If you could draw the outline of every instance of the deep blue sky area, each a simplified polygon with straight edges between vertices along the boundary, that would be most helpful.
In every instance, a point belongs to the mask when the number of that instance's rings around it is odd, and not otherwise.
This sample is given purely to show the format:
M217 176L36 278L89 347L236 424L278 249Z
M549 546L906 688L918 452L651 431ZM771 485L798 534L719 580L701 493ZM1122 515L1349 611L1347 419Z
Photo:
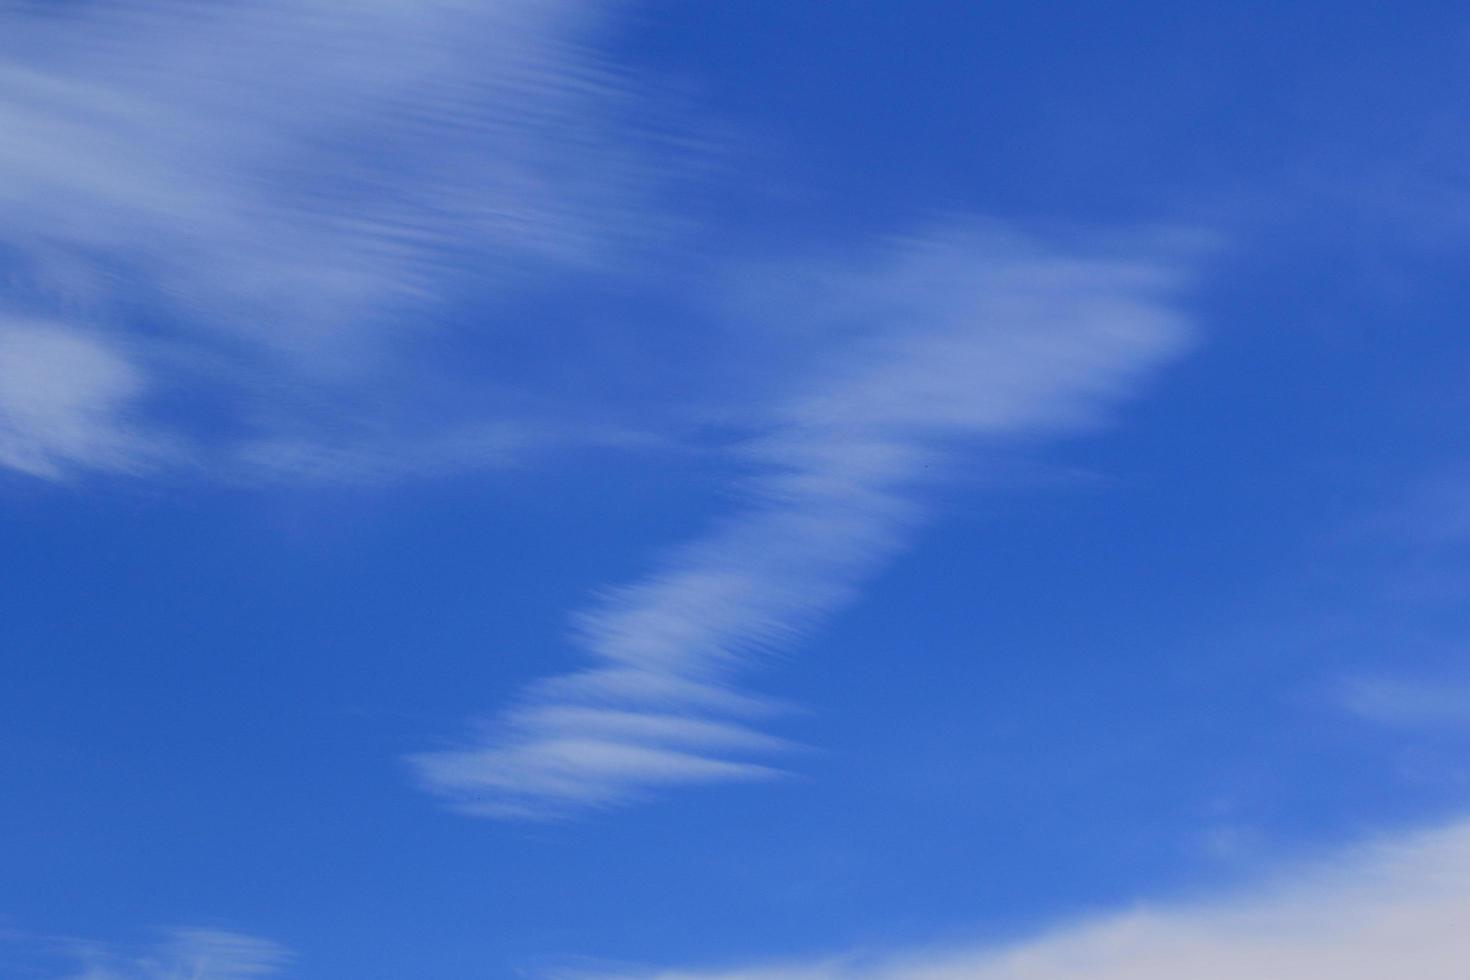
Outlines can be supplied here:
M792 2L205 3L187 14L160 0L0 9L0 498L0 975L46 980L544 978L548 980L1008 980L1177 976L1182 962L1240 975L1335 976L1331 950L1349 950L1365 976L1417 949L1425 980L1449 980L1470 951L1432 912L1470 898L1463 820L1470 814L1470 384L1470 182L1470 18L1463 4ZM1096 944L1080 923L1117 921L1144 902L1158 917Z
M1447 152L1465 162L1457 129L1465 81L1463 12L1453 3L1391 8L1370 4L1119 3L895 4L875 1L837 5L756 2L709 7L675 4L646 8L620 39L620 49L647 61L738 130L757 129L753 154L798 175L784 206L841 236L850 228L830 210L893 220L928 211L969 206L1006 219L1065 222L1232 219L1242 207L1259 220L1307 205L1313 194L1343 194L1345 182L1387 178L1378 169L1393 164L1434 168Z

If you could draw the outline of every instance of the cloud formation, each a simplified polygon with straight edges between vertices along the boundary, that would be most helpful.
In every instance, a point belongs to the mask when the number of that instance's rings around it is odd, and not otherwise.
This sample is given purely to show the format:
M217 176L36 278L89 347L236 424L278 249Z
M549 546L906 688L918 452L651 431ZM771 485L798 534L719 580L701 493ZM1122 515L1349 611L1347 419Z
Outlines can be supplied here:
M629 86L594 56L587 42L605 13L601 0L296 0L35 4L11 1L0 5L0 263L7 277L9 314L128 336L130 380L223 404L248 451L208 443L200 448L244 468L258 452L257 442L316 442L348 404L361 413L386 353L422 334L437 302L466 280L498 290L547 268L598 268L614 261L659 221L646 202L656 172L632 131ZM26 410L20 366L9 371L1 418L11 440L37 447L0 461L34 475L143 466L150 461L140 445L99 430L122 428L119 368L107 393L78 386L98 438L76 437L59 446L52 419Z
M1462 824L1358 848L1314 866L1299 868L1261 887L1218 901L1144 906L1051 931L1029 941L879 956L840 956L821 961L705 971L655 970L597 974L598 980L1179 980L1239 980L1246 977L1291 980L1382 980L1406 976L1421 980L1460 980L1470 959L1470 937L1464 928L1464 911L1470 904L1470 825ZM594 975L582 972L576 980L594 980ZM573 974L561 973L557 980L573 980Z
M577 641L592 663L583 671L547 680L471 744L413 758L422 783L469 813L543 817L623 802L668 784L764 778L777 773L763 758L782 747L755 727L765 705L735 688L736 680L763 653L789 646L856 595L862 584L924 517L922 493L967 446L1029 440L1095 425L1149 373L1185 347L1191 332L1173 304L1182 276L1172 261L1145 252L1069 250L989 227L949 229L894 244L880 259L821 271L792 308L769 311L829 338L828 351L801 384L756 412L755 433L732 450L754 473L742 488L748 502L709 533L684 545L644 580L612 590L578 617Z
M0 319L0 465L36 476L56 478L76 463L106 469L130 469L157 455L162 447L143 435L130 421L135 405L147 386L144 377L125 355L100 337L60 324Z
M557 433L527 417L448 418L406 396L415 425L395 425L380 383L424 312L466 276L493 287L550 267L563 273L611 262L661 217L648 201L669 161L654 167L630 124L631 86L594 55L588 41L609 9L602 0L354 0L267 0L189 5L152 0L46 9L0 4L0 130L0 248L21 288L0 338L0 466L52 479L90 470L135 472L166 460L233 480L350 481L515 461L545 442L616 441L612 433ZM1181 280L1176 243L1099 247L1045 241L960 222L848 261L780 270L770 299L744 304L745 327L781 334L781 351L819 351L796 385L753 406L734 406L745 434L728 452L747 472L742 507L641 580L612 590L577 619L588 668L540 684L477 739L413 760L423 784L469 811L542 816L621 802L662 784L771 778L784 745L764 732L769 705L736 689L736 680L762 653L791 645L852 598L925 516L924 493L970 445L1035 439L1095 424L1189 336L1172 300ZM195 397L208 411L177 411Z

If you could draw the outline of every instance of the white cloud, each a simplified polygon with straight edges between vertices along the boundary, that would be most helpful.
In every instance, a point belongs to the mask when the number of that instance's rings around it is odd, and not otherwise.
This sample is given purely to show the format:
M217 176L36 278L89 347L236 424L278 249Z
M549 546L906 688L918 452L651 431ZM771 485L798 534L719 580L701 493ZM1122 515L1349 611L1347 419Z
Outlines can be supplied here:
M0 319L0 465L38 476L59 477L78 465L128 471L144 465L161 451L161 446L145 437L132 423L138 400L145 392L145 380L138 369L124 354L97 336L59 324Z
M202 323L299 349L317 334L362 329L376 307L426 288L436 269L473 253L478 264L542 254L563 259L598 248L640 177L599 117L618 90L577 45L601 5L587 0L400 3L303 0L181 5L152 2L93 5L79 13L6 14L11 37L0 77L0 126L8 133L2 157L4 240L36 265L79 259L83 251L140 275L129 286L166 292L196 310ZM595 182L582 168L603 165Z
M993 230L948 232L903 243L881 261L822 277L801 306L804 330L825 329L835 340L827 358L798 389L761 411L764 431L737 450L759 473L746 487L751 502L710 533L683 546L647 579L612 591L579 619L579 641L594 665L528 692L527 703L469 746L415 757L424 784L472 813L544 816L621 802L667 784L767 777L776 770L747 760L751 751L771 750L750 727L752 702L732 686L754 656L790 644L855 595L866 577L904 542L909 526L924 516L917 492L941 471L960 443L1032 437L1094 424L1150 370L1180 351L1190 333L1170 303L1180 277L1168 262L1142 256L1057 250ZM649 720L613 728L571 709L590 704ZM718 745L696 737L714 720L731 736Z
M1315 865L1285 873L1263 886L1215 901L1146 905L1057 929L1021 942L977 944L968 948L914 950L906 954L836 956L819 961L718 970L650 970L617 972L616 980L1181 980L1240 980L1253 977L1286 980L1462 980L1470 959L1470 935L1463 926L1470 905L1470 825L1461 824L1358 848Z
M584 268L617 263L661 221L646 201L658 173L634 132L629 86L592 54L588 42L606 12L603 0L202 0L198 3L145 0L124 4L0 4L0 251L11 298L29 313L57 322L103 324L144 352L131 363L135 379L161 359L171 368L149 376L150 384L187 397L203 387L214 411L224 404L250 444L290 440L331 445L378 402L373 397L400 346L424 334L437 302L467 278L494 291L546 268ZM78 441L66 455L67 466L115 468L119 457L106 441ZM35 475L55 474L55 460L18 466ZM105 417L112 401L92 406L97 424L122 425ZM349 457L379 454L371 444L342 451ZM254 457L224 449L234 468Z

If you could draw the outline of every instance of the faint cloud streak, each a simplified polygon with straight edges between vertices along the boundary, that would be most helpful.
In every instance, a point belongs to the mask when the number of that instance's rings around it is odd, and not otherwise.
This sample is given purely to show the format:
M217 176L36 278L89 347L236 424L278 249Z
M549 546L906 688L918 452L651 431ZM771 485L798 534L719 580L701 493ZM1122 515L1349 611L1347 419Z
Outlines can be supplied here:
M144 949L125 949L118 945L78 939L30 936L23 933L2 937L13 951L18 944L30 957L23 968L25 976L51 977L57 980L240 980L281 975L295 958L291 951L270 940L233 931L211 928L180 928L167 931L160 941ZM12 959L8 964L13 969L23 969ZM58 968L57 963L65 961L70 966Z
M1470 686L1453 680L1444 681L1378 676L1351 678L1340 683L1336 690L1338 704L1351 714L1363 720L1399 728L1470 729Z
M1031 940L899 953L837 956L818 961L728 969L555 973L556 980L1178 980L1238 980L1245 977L1350 980L1414 977L1418 980L1460 980L1470 959L1470 938L1463 927L1464 910L1470 902L1470 828L1463 824L1361 847L1314 866L1299 867L1255 889L1213 901L1147 905L1056 929Z

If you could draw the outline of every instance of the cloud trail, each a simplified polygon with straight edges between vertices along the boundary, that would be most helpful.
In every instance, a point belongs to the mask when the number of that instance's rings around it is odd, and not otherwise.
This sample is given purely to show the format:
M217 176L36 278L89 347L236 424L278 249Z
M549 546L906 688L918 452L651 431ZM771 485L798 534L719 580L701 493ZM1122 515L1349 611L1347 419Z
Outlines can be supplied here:
M736 678L764 653L790 646L858 594L864 581L905 543L911 528L926 516L921 493L968 445L1026 440L1094 425L1150 371L1184 349L1191 332L1171 303L1182 278L1171 262L1147 255L1071 252L994 228L957 228L899 243L879 260L817 275L793 315L833 339L830 353L797 388L757 412L758 433L734 450L755 472L744 487L748 504L706 535L681 547L647 578L614 590L578 617L577 642L592 662L589 668L539 684L481 737L461 747L418 755L412 760L423 783L467 812L493 816L547 817L624 802L669 784L769 778L778 772L766 759L779 748L757 729L763 703L736 689Z

